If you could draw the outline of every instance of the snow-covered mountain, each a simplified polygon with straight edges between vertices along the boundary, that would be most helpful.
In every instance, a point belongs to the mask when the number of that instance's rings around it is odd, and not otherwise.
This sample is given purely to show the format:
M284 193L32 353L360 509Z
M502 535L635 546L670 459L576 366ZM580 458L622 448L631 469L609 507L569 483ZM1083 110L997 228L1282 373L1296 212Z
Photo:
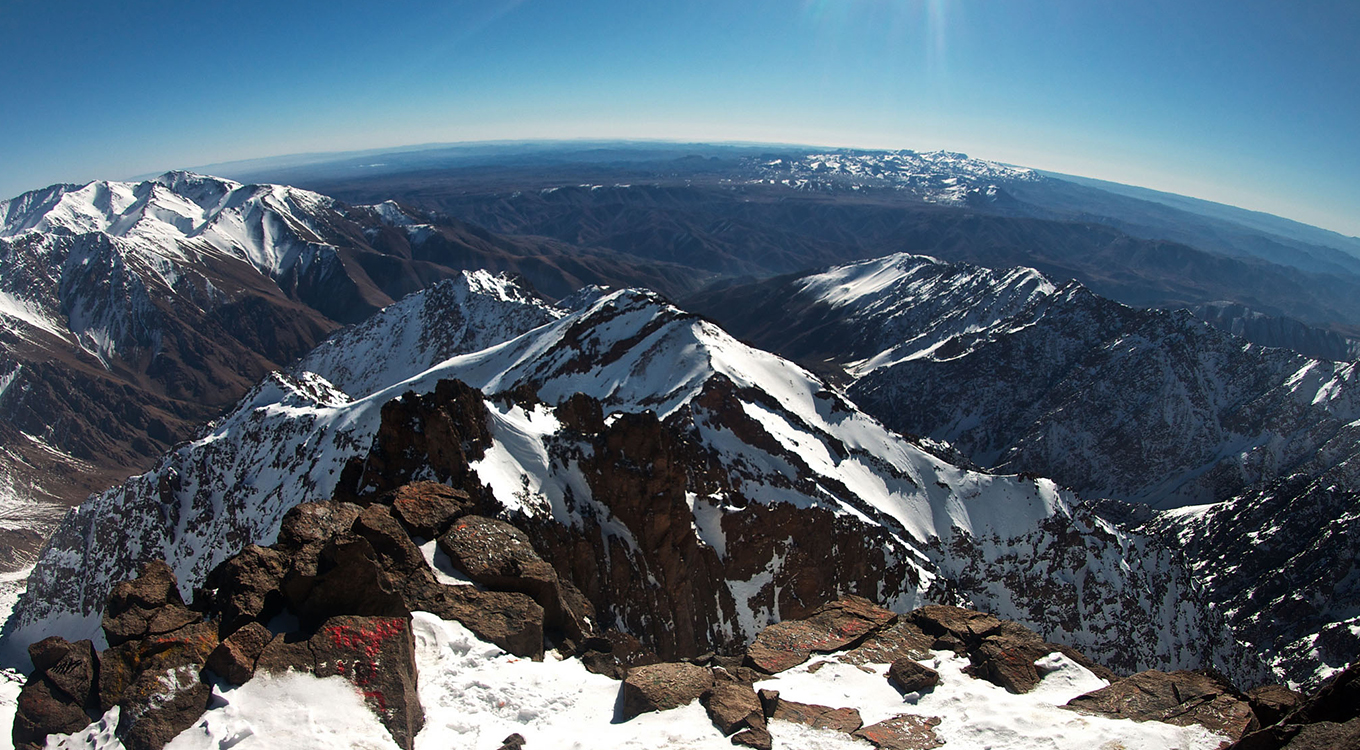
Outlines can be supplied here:
M929 202L961 206L995 202L1003 197L1004 185L1009 182L1037 181L1043 179L1037 171L969 157L965 154L945 151L919 152L908 150L872 151L843 149L832 151L804 153L772 159L753 159L747 168L756 176L746 178L749 182L779 184L803 190L890 188Z
M1240 636L1295 681L1310 681L1346 664L1356 643L1349 604L1357 598L1352 543L1360 487L1353 467L1360 449L1360 405L1354 363L1313 360L1286 350L1260 347L1212 327L1187 313L1133 309L1098 297L1076 283L1056 284L1025 268L1002 272L900 254L693 300L699 310L733 326L736 334L793 357L841 367L854 401L895 429L947 441L980 466L1049 476L1089 498L1115 498L1164 508L1216 504L1157 515L1152 525L1172 546L1182 546L1215 600L1231 615ZM1331 654L1322 668L1297 654L1326 642ZM1305 559L1311 572L1297 571Z
M12 643L55 632L72 637L93 636L108 588L146 558L166 557L187 589L247 542L272 540L284 513L298 503L382 482L438 476L467 451L476 488L484 484L507 513L539 522L539 534L558 538L559 555L581 555L579 585L606 618L663 650L683 654L748 641L765 623L802 612L846 590L862 590L904 611L928 599L966 602L1017 619L1125 669L1210 663L1256 678L1261 674L1236 654L1187 577L1158 542L1116 529L1047 480L982 474L952 465L885 429L815 377L787 361L740 343L712 324L672 307L650 293L623 289L503 344L450 359L375 392L346 394L321 377L305 372L270 376L198 440L179 446L148 473L91 499L66 519L39 561L9 633ZM411 301L382 315L418 316L423 304ZM398 330L401 321L378 318L371 330ZM364 339L402 348L406 335ZM461 396L455 378L490 396ZM351 380L384 386L389 376Z
M566 252L547 241L505 239L453 220L386 203L351 207L316 193L279 185L253 185L178 171L145 181L58 185L0 203L0 514L2 520L37 502L42 513L24 512L28 527L0 520L0 531L15 542L5 566L20 565L35 552L54 513L143 469L202 422L219 415L267 373L290 364L341 324L355 323L405 295L445 279L454 280L439 313L487 295L514 296L531 308L533 293L463 275L463 269L523 270L564 294L586 283L653 280L641 269L603 259L608 253ZM546 320L508 312L505 320L481 321L467 330L470 339L417 342L425 363L517 334Z

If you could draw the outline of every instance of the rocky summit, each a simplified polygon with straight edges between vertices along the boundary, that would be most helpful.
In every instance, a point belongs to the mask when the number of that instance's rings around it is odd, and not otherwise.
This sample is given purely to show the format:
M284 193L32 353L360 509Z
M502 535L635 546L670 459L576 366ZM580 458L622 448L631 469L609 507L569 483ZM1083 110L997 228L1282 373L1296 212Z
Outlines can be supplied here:
M422 481L379 493L362 505L339 500L304 503L287 513L275 544L248 548L218 565L186 605L169 566L157 560L112 589L102 622L107 649L50 636L28 648L34 667L19 697L13 740L17 748L35 748L106 728L126 748L158 748L216 730L217 718L246 686L294 674L341 679L352 685L397 748L422 747L440 677L430 664L428 618L449 621L502 652L544 664L572 665L615 682L616 710L603 717L575 716L572 721L645 723L650 715L701 707L699 735L745 747L796 746L810 737L834 748L861 740L881 749L926 749L977 736L965 709L973 702L1014 695L998 711L1022 705L1060 718L1064 710L1093 737L1114 736L1150 747L1167 737L1185 747L1318 747L1298 742L1346 737L1357 719L1350 671L1310 699L1277 687L1243 694L1210 673L1146 671L1122 677L1066 645L1050 643L1018 623L959 607L931 605L899 615L859 596L842 597L761 630L749 646L667 662L599 624L595 611L571 583L571 573L547 563L525 529L485 516L477 500L449 486ZM507 736L502 747L554 747L554 737L526 732ZM420 521L409 521L400 506L423 508ZM810 695L824 696L838 705L809 702Z

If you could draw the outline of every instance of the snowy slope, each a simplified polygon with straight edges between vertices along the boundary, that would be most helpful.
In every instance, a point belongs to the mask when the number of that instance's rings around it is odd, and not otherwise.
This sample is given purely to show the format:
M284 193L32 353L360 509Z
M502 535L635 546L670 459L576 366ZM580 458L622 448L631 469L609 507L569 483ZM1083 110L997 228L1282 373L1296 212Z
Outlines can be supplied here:
M877 594L897 610L918 606L931 591L953 590L985 609L1032 624L1046 634L1131 666L1180 666L1216 658L1217 625L1198 605L1187 577L1151 546L1093 518L1050 482L979 474L950 465L898 437L845 401L804 370L780 358L743 345L712 324L673 308L649 293L625 290L604 296L582 310L497 346L450 360L356 401L314 374L272 376L202 437L166 456L154 470L90 500L65 520L38 564L14 624L13 642L26 642L41 633L97 638L97 616L108 589L143 559L165 556L187 591L213 566L248 542L273 539L283 514L299 501L329 497L347 460L367 453L387 401L409 391L429 393L441 379L459 379L489 394L527 387L550 405L581 391L624 413L649 410L687 434L722 469L718 497L693 499L694 526L709 547L732 552L721 517L746 502L820 509L885 530L884 554L898 566L913 569L909 585ZM560 437L561 425L549 408L491 402L493 447L474 468L509 510L575 524L597 503ZM724 582L738 609L722 626L734 640L747 640L772 616L769 587L782 562L776 554L754 578Z
M465 271L453 279L441 281L424 290L407 296L366 321L333 335L289 369L294 373L313 372L355 398L379 391L458 354L480 350L507 340L562 316L563 312L525 291L508 277L480 271Z

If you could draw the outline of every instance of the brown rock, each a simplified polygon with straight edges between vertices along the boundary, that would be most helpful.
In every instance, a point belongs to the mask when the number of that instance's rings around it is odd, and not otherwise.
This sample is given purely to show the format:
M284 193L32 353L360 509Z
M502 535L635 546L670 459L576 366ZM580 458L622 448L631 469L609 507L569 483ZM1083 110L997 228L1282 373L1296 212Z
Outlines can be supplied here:
M1003 637L990 636L969 652L973 665L972 671L975 676L986 680L1017 694L1028 693L1039 684L1041 677L1035 664L1037 660L1051 653L1053 649L1041 641L1017 641Z
M755 750L772 750L772 738L767 728L752 728L745 729L732 736L731 741L733 745L753 748Z
M591 672L608 676L614 679L621 680L625 678L629 670L635 667L661 663L660 657L644 647L638 639L631 635L611 629L602 636L586 640L586 644L589 648L581 656L582 665Z
M703 693L702 700L712 722L725 737L745 728L765 728L765 719L760 701L752 686L730 679L718 679L709 691Z
M673 662L638 667L629 671L621 686L622 696L622 718L627 721L645 712L670 710L690 703L700 698L713 684L713 677L708 669L690 664Z
M48 734L63 734L78 731L88 725L91 721L82 704L75 701L45 678L36 672L28 680L18 697L11 734L13 745L18 748L28 742L36 746L42 746Z
M488 641L517 656L542 659L544 651L543 608L525 594L510 592L481 591L472 586L439 586L437 595L421 603L424 609L446 620L457 620L481 639Z
M935 638L924 633L918 625L904 616L892 625L869 636L862 644L840 656L840 660L852 664L881 663L891 663L902 658L917 660L932 658L931 652Z
M1284 750L1360 750L1360 717L1343 723L1324 721L1302 726L1297 734L1284 746Z
M1262 726L1270 726L1280 721L1287 714L1302 704L1303 698L1300 694L1286 687L1279 685L1262 685L1247 692L1248 700L1259 721Z
M401 487L383 496L380 501L390 505L393 514L412 535L428 539L434 539L443 534L454 520L473 511L474 504L467 492L439 483L427 481L418 481Z
M218 619L223 633L231 633L252 620L267 622L282 608L282 598L279 589L287 567L283 555L275 550L249 544L241 552L225 561L210 573L206 582L208 587L216 590L211 611Z
M199 615L185 608L174 574L163 560L156 560L143 565L137 578L115 584L108 600L101 624L108 642L112 647L147 635L157 635L171 632L199 619Z
M799 703L776 698L776 706L770 718L802 724L815 728L852 733L862 727L862 718L855 708L832 708L820 705Z
M141 673L124 693L117 732L127 750L159 750L174 737L195 724L206 710L212 693L209 686L200 681L197 670L194 666L186 665L163 671L147 670Z
M940 682L940 676L936 671L907 658L901 658L891 663L887 676L890 682L896 686L902 693L921 692L932 690Z
M352 526L352 532L369 542L376 555L376 559L385 571L394 576L407 577L422 575L429 576L429 565L403 526L394 517L391 509L381 505L374 505L364 509Z
M218 646L217 627L209 623L196 623L169 634L148 636L140 640L130 641L108 649L100 657L98 675L98 693L99 709L102 713L115 705L135 706L143 695L156 695L144 678L152 682L172 673L179 675L191 675L197 680L208 656ZM176 676L175 685L185 681Z
M1001 629L1003 621L991 615L958 607L943 605L929 605L911 612L907 617L913 622L927 635L937 637L952 636L966 646L977 643L986 635Z
M72 643L54 635L29 646L28 652L35 667L30 679L44 677L70 701L79 706L93 706L93 692L97 670L97 658L91 641L83 640Z
M423 725L423 709L418 699L413 637L409 619L402 617L371 617L339 616L328 620L310 640L310 648L315 661L315 673L318 677L343 676L356 686L397 743L407 750L411 750L415 736Z
M830 652L850 646L871 633L892 623L897 615L860 597L850 596L822 606L806 619L780 622L765 628L747 650L747 664L770 675L805 662L813 652Z
M315 669L315 661L309 641L296 634L278 634L273 637L260 653L255 665L255 672L269 674L282 674L288 672L313 673Z
M1200 725L1236 740L1259 726L1249 704L1235 696L1229 687L1206 675L1184 671L1165 673L1153 670L1135 674L1109 686L1073 699L1065 707L1083 712L1138 721L1159 721L1179 726Z
M555 408L555 415L564 426L575 431L590 434L598 434L604 431L606 427L602 407L599 401L581 393L576 393Z
M525 738L521 735L517 733L513 733L504 739L502 744L499 750L519 750L525 746L526 742Z
M1336 723L1346 723L1360 715L1360 660L1333 677L1315 694L1306 699L1288 719L1292 723L1311 723L1325 721Z
M282 520L276 547L283 552L298 551L309 545L321 543L349 530L362 510L359 506L344 502L327 501L316 503L302 503L289 510Z
M288 604L304 623L313 627L331 617L345 615L403 617L409 615L410 610L402 593L377 560L378 554L368 540L361 537L342 537L324 544L317 559L317 575L311 576L294 571L285 579L283 591Z
M269 630L257 622L250 622L233 633L213 650L206 661L206 666L230 684L241 685L253 677L258 659L273 637Z
M762 712L767 719L772 717L777 709L779 702L779 691L767 689L759 689L757 693L762 705Z
M594 610L586 598L571 584L561 582L554 568L539 556L525 533L509 523L481 516L467 515L458 519L438 541L439 548L448 555L453 565L474 581L493 590L521 592L530 596L544 609L544 623L546 628L562 631L567 638L580 641L594 632L593 620Z
M938 717L927 717L905 714L854 731L852 736L863 739L884 750L929 750L944 744L935 733L934 728L942 720Z

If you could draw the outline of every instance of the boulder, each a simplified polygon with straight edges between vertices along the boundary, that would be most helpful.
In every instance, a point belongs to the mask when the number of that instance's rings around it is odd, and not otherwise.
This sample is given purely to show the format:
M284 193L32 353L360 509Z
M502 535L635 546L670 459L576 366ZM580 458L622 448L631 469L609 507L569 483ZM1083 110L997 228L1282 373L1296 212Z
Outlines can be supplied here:
M423 725L424 716L417 692L414 640L409 619L402 617L373 617L339 616L327 621L309 641L317 677L343 676L357 687L397 743L407 750L411 750L416 735Z
M112 647L148 635L159 635L176 630L199 619L199 615L185 607L173 572L162 559L143 564L136 579L123 581L115 585L108 599L101 624L108 642Z
M1233 750L1303 750L1351 748L1360 749L1360 663L1356 663L1339 673L1313 695L1301 700L1276 723L1247 735L1231 746ZM1248 695L1254 707L1265 705L1264 711L1258 708L1258 715L1271 713L1289 702L1289 696L1274 686L1254 690Z
M14 747L42 747L48 734L64 734L78 731L92 722L82 703L77 702L36 671L28 680L18 697L11 734Z
M861 728L863 724L859 712L853 708L834 708L813 704L807 704L779 699L776 692L774 699L775 707L770 718L806 725L814 728L852 733Z
M35 670L29 678L44 677L71 702L82 707L94 706L94 691L98 670L96 653L90 640L82 640L73 643L57 636L51 636L29 646L29 654Z
M939 683L940 677L939 673L908 658L900 658L891 663L887 676L889 681L903 693L924 692L931 690Z
M1139 721L1159 721L1179 726L1199 725L1236 740L1259 726L1250 704L1236 696L1230 688L1212 677L1195 672L1181 671L1168 673L1152 670L1133 675L1102 689L1074 698L1065 707L1082 712Z
M1028 693L1036 687L1042 678L1035 664L1036 661L1053 652L1053 647L1038 640L1020 640L1007 637L990 636L969 651L973 676L986 680L1017 694Z
M748 747L758 750L772 750L772 738L767 728L756 728L752 727L743 730L732 736L731 741L733 745Z
M318 555L315 575L309 575L301 568L292 569L284 581L283 591L288 605L307 626L313 627L331 617L345 615L403 617L410 613L405 599L377 560L378 554L368 540L361 537L342 536L323 545Z
M1003 621L989 614L947 605L929 605L911 612L908 616L925 634L938 638L951 637L956 640L945 643L961 643L966 647L978 643L986 635L1001 629Z
M885 750L929 750L945 744L938 737L934 729L942 720L938 717L927 717L905 714L853 731L852 736L868 741L876 747Z
M207 708L212 695L211 688L200 680L198 668L194 665L182 665L165 671L143 670L125 691L122 697L117 733L127 750L159 750L174 737L195 724Z
M98 673L98 710L103 713L117 704L126 707L138 703L140 694L134 688L145 675L151 675L153 681L169 674L191 674L197 679L208 657L218 644L216 625L208 623L195 623L172 633L127 642L111 648L101 654Z
M289 672L314 673L315 661L309 641L298 633L281 633L273 637L262 650L255 664L255 673L282 674Z
M277 551L252 544L222 563L209 574L205 585L216 591L210 613L216 616L224 635L233 632L250 621L266 622L282 609L282 598L279 589L287 568L285 558Z
M428 481L418 481L398 488L382 496L378 501L391 506L393 515L412 535L428 539L434 539L443 534L456 519L473 511L475 505L467 492L440 483Z
M241 685L253 677L258 659L273 637L269 630L257 622L250 622L230 635L210 653L205 666L231 685Z
M350 529L354 521L363 510L360 506L346 502L328 501L313 503L302 503L289 510L283 518L275 547L284 552L296 552L310 545L319 544L335 537Z
M1289 722L1303 724L1325 721L1342 724L1360 716L1360 660L1336 675L1313 695L1303 702L1294 713L1287 717Z
M935 637L926 635L917 624L904 617L890 626L870 635L862 644L840 656L841 661L852 664L883 663L891 663L902 658L918 660L931 658Z
M640 666L661 663L661 658L651 651L645 648L636 637L610 628L603 636L596 636L585 641L581 661L587 670L619 680L624 679L630 669Z
M1325 721L1308 724L1278 724L1252 732L1229 746L1227 750L1360 750L1360 717L1343 723Z
M445 620L458 621L480 638L495 644L509 653L538 660L544 655L544 609L527 595L513 592L482 591L470 586L443 585L438 587L436 595L420 603L423 609Z
M691 703L699 698L714 685L713 675L708 669L681 662L670 662L638 667L629 671L622 684L622 719L629 720L645 712L670 710Z
M765 719L760 700L751 686L733 679L723 670L714 674L723 676L714 680L713 686L700 697L714 726L726 736L747 728L765 728Z
M860 597L850 596L822 606L805 619L780 622L765 628L747 650L746 664L770 675L781 672L806 661L813 652L827 652L839 650L855 644L866 636L893 623L897 615Z
M351 529L353 533L369 542L381 567L390 575L404 579L414 577L433 579L428 563L403 526L393 515L392 510L382 504L367 507L356 519Z
M524 593L533 598L545 610L545 625L563 630L568 637L580 640L589 630L589 626L570 614L563 602L564 595L556 571L538 555L525 532L506 522L481 516L470 515L459 518L438 541L439 548L448 555L454 567L466 574L470 579L490 589Z

